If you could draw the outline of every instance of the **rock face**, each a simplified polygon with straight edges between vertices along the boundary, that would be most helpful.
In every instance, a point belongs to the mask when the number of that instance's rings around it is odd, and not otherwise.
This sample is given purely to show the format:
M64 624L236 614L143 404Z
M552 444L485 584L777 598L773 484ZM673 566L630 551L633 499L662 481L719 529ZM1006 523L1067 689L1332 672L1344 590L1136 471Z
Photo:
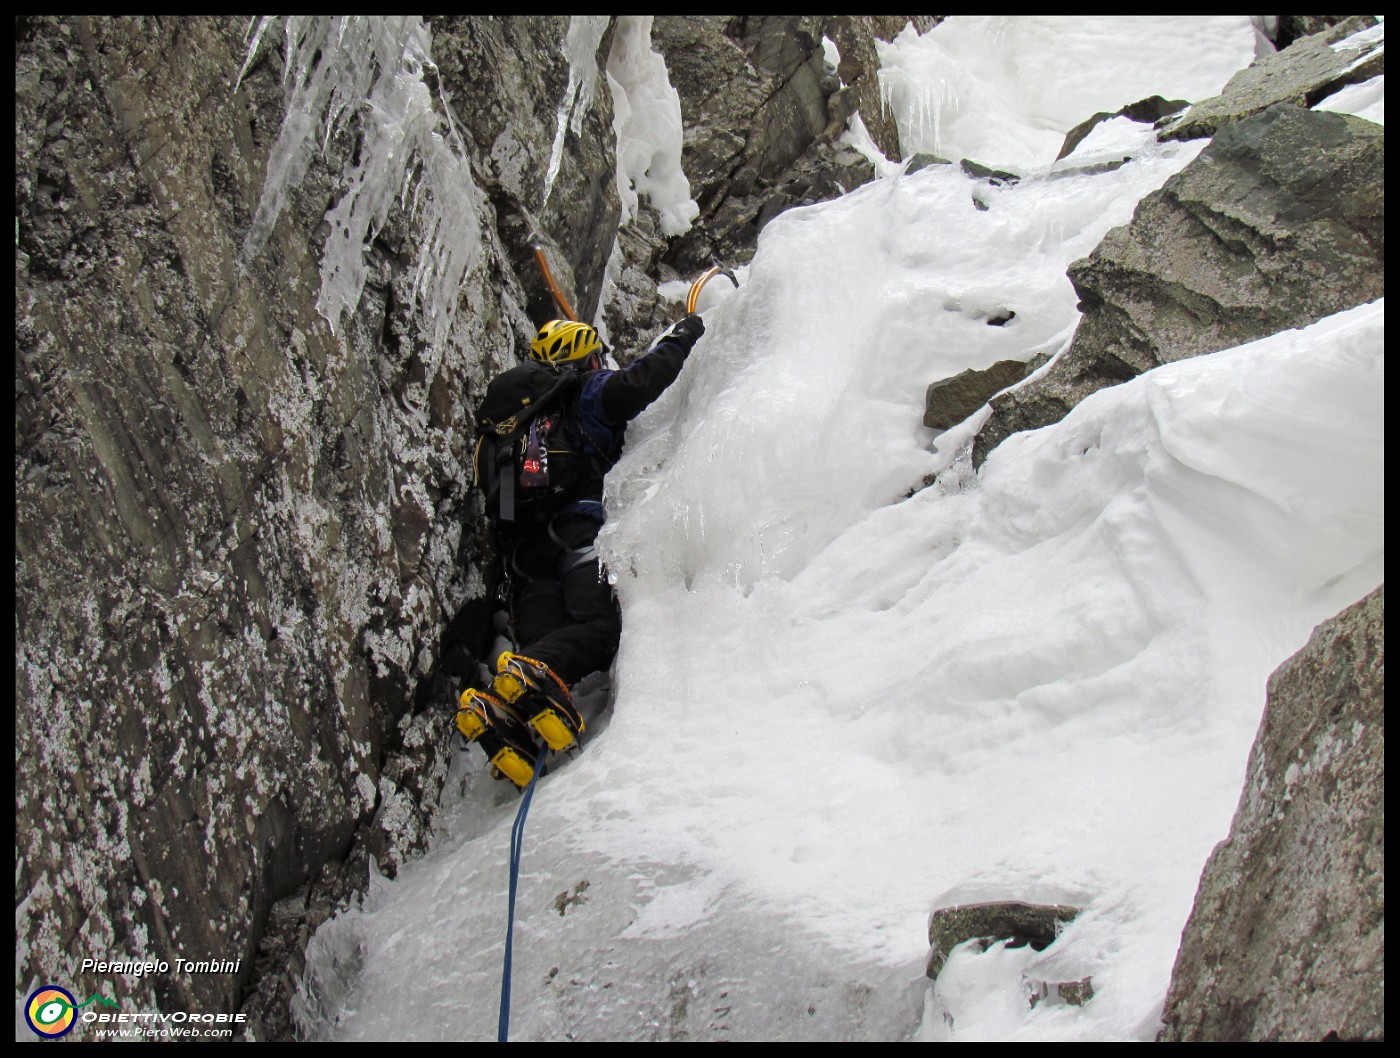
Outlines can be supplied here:
M559 314L533 263L538 242L576 313L643 334L664 315L653 281L693 275L716 251L745 260L762 225L782 210L849 190L874 170L834 140L855 105L886 152L898 149L872 111L874 39L899 32L904 16L659 16L653 34L682 98L688 174L703 214L691 235L667 240L646 212L619 233L611 101L603 66L615 28L606 16L292 18L16 17L16 655L17 989L48 981L167 1010L247 1011L255 1039L288 1037L287 1002L307 936L377 868L390 874L423 843L445 777L454 700L487 643L488 588L470 466L471 413L489 375L517 359L538 323ZM1265 115L1219 149L1216 172L1242 171L1250 194L1212 207L1209 174L1193 176L1140 232L1150 242L1174 226L1224 239L1235 268L1256 268L1306 314L1368 301L1380 288L1381 201L1364 189L1383 152L1381 133ZM1174 314L1156 327L1116 279L1142 272L1130 239L1084 266L1081 294L1106 306L1085 370L1192 354ZM1253 308L1207 290L1221 309L1174 271L1155 281L1232 345ZM77 970L83 957L239 960L234 974L89 975ZM1313 146L1338 164L1305 187L1275 174L1275 156ZM841 36L845 89L822 61L822 34ZM1289 243L1326 251L1327 271L1313 274L1290 257ZM1292 188L1292 205L1269 204L1275 184Z
M571 20L568 15L495 18L438 15L429 21L443 90L476 149L480 183L494 206L502 239L514 272L526 289L529 318L540 322L560 315L532 257L532 237L547 248L552 271L579 319L592 321L601 301L604 274L621 211L614 175L615 147L612 100L600 62L594 62L584 83L575 87L575 98L590 101L578 114L577 131L573 121L565 121L557 173L550 182L549 167L560 126L558 110L570 87L570 66L562 49ZM607 16L587 16L598 20L594 28L601 58L607 56Z
M1246 784L1229 834L1208 860L1175 965L1160 1041L1384 1040L1384 591L1383 587L1316 629L1310 643L1271 676L1267 710L1250 756Z
M1192 163L1140 202L1130 225L1112 230L1088 258L1074 263L1068 273L1079 295L1083 317L1070 348L1037 379L993 399L993 414L973 443L976 466L1010 433L1055 423L1088 394L1166 363L1228 348L1374 300L1384 294L1384 128L1362 119L1281 104L1224 129Z
M893 42L906 28L923 35L947 16L911 15L837 15L826 17L824 34L836 44L840 57L836 72L842 86L828 103L831 120L824 135L839 135L851 113L858 111L874 143L887 158L897 161L903 158L896 121L884 106L878 78L880 63L876 41Z
M553 219L583 306L596 302L615 217L608 108L600 102L585 124L597 137L569 137L550 204L539 205L562 76L557 61L521 63L521 37L556 55L569 20L440 21L442 72L417 59L409 20L268 23L246 69L249 24L232 18L24 18L17 21L16 98L16 679L24 714L17 733L17 987L44 980L178 1010L234 1011L254 971L254 952L274 903L339 892L336 871L364 874L369 854L390 872L422 837L443 780L452 679L443 679L445 657L469 665L484 613L469 468L470 412L488 372L512 361L534 327L517 232L526 209ZM342 56L312 43L317 36L401 45L403 92L380 101L415 105L443 148L407 177L363 242L363 285L333 328L319 308L338 204L372 183L363 173L376 130L355 98L339 123L308 113L314 150L274 211L265 203L298 77L284 77L289 50L310 86ZM430 247L446 221L430 207L469 191L470 213L450 219L476 229L479 244L435 314ZM80 958L241 959L237 974L79 975ZM452 136L444 87L470 106L467 141ZM247 254L250 229L267 219L261 247ZM469 64L492 64L492 84L482 84ZM520 138L543 125L542 144Z
M788 207L829 199L873 178L874 170L865 159L832 143L844 131L849 115L858 108L881 149L898 160L898 132L879 104L875 39L900 32L910 16L764 16L657 16L652 31L653 46L665 56L672 83L680 96L685 133L684 166L701 213L690 232L671 242L664 261L682 275L692 275L707 267L715 254L732 265L751 258L759 230ZM828 31L839 44L843 74L828 76L821 41Z

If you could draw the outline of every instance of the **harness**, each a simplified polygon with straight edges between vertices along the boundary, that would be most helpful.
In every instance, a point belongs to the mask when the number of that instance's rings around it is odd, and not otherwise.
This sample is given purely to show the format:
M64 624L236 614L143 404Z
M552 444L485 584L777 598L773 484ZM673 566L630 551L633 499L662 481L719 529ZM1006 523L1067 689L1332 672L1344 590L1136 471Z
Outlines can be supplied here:
M567 563L562 574L568 573L591 562L600 560L595 541L591 540L579 546L572 545L558 530L557 523L563 518L581 515L602 524L602 505L599 501L583 500L570 505L545 524L545 532L549 539L566 557ZM523 584L528 584L539 578L532 577L519 561L520 549L533 538L518 538L510 548L508 573Z

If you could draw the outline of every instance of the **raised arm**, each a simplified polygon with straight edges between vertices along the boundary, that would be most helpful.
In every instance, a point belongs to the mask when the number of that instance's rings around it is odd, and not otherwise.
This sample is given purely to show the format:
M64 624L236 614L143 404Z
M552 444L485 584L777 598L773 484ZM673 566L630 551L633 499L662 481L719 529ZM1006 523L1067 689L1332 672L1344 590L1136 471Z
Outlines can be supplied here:
M610 373L602 383L600 395L601 409L606 419L618 425L631 421L660 396L678 376L692 347L705 330L699 315L691 314L675 324L660 336L647 353L625 369Z

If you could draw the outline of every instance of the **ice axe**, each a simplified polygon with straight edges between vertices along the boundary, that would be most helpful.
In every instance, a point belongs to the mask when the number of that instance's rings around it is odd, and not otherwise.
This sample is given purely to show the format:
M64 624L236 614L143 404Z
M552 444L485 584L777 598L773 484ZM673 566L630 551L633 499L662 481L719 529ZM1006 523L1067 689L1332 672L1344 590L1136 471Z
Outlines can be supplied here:
M570 320L576 322L577 318L569 303L555 281L551 271L545 254L543 242L536 236L532 235L530 242L538 266L549 290L559 310Z
M712 267L705 272L693 282L689 290L686 301L686 314L694 313L701 292L707 283L717 275L725 275L731 282L737 290L739 283L733 271L725 267L716 260Z

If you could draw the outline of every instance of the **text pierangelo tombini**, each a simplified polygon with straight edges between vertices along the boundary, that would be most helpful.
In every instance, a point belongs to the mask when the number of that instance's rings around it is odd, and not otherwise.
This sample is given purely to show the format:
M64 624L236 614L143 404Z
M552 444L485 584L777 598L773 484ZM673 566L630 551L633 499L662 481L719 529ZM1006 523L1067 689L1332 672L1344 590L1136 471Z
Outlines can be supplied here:
M84 973L141 976L149 974L168 974L172 965L165 960L129 961L102 961L89 958L82 961L79 972ZM193 960L177 957L174 961L174 969L177 974L183 973L196 974L206 973L229 974L240 972L241 959L207 960Z

